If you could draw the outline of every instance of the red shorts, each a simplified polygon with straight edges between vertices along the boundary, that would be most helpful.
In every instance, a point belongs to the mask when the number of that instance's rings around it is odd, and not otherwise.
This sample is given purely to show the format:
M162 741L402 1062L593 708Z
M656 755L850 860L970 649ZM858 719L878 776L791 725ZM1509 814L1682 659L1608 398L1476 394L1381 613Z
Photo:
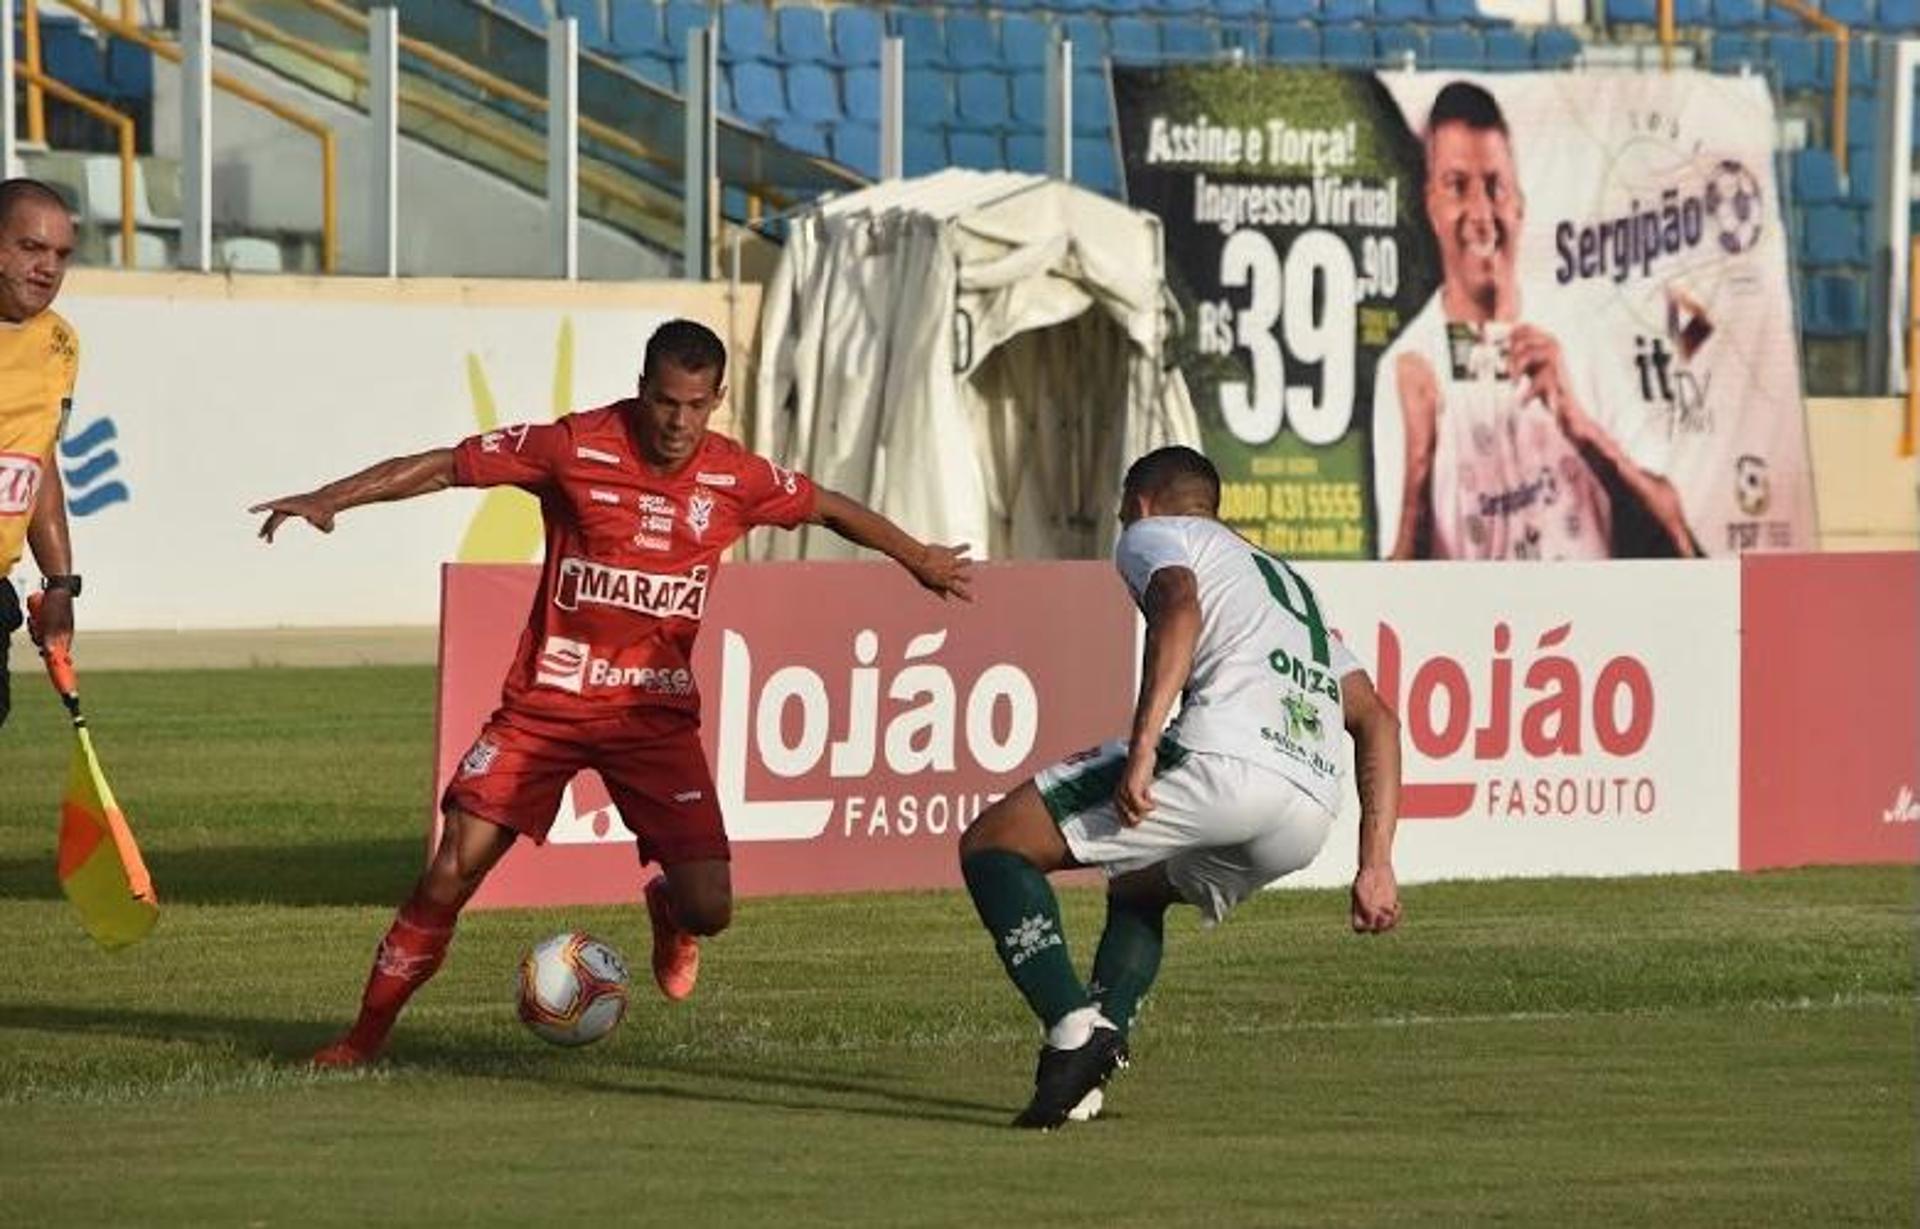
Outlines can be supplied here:
M566 785L583 769L597 770L627 827L635 835L643 861L668 865L695 860L730 859L729 844L711 776L699 739L698 714L666 709L638 709L607 717L563 722L502 709L494 713L462 761L442 799L442 810L458 809L544 842L556 817Z

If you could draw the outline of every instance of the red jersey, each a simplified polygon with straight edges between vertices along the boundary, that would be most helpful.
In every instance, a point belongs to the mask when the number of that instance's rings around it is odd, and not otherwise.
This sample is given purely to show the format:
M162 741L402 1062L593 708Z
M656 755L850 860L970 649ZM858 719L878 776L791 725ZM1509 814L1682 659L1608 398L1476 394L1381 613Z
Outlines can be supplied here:
M591 717L646 706L697 711L700 704L691 671L692 651L722 552L754 525L794 527L813 514L816 490L808 478L749 452L726 436L708 432L689 461L673 474L658 475L645 466L627 423L632 401L621 401L546 424L513 426L467 439L454 449L456 485L479 487L514 484L541 498L546 550L540 584L503 691L503 706L552 718Z

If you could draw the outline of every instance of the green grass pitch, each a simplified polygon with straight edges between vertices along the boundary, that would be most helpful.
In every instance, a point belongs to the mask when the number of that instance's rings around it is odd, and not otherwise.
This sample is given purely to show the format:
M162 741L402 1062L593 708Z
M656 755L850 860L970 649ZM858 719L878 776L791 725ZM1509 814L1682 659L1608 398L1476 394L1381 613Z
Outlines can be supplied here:
M143 842L165 903L160 929L142 946L111 957L90 947L57 892L51 854L68 734L47 689L19 676L15 717L0 735L0 930L9 940L0 998L0 1223L27 1225L659 1224L664 1225L1657 1225L1662 1226L1911 1224L1916 1196L1914 877L1911 868L1413 886L1404 930L1382 940L1351 937L1337 893L1269 892L1212 934L1176 912L1163 975L1101 1121L1036 1138L1005 1125L1027 1095L1036 1030L1001 975L963 895L948 892L744 901L734 930L711 945L696 998L672 1007L643 987L622 1030L583 1052L544 1047L512 1018L516 958L535 939L570 926L598 931L645 964L645 920L639 908L493 912L466 921L447 967L402 1020L388 1063L365 1075L312 1075L300 1061L348 1018L373 944L419 864L430 763L432 675L425 669L98 674L82 679L102 757ZM1069 936L1084 966L1100 919L1097 894L1065 892Z

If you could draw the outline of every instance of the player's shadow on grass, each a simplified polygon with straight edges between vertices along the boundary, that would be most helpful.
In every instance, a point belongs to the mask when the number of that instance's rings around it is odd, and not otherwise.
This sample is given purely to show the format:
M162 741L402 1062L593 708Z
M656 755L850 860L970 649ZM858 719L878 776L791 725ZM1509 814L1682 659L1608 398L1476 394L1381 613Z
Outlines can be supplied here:
M392 905L403 897L425 862L423 838L325 843L234 846L146 850L146 858L161 904L268 904L292 906ZM0 859L0 899L57 899L61 896L52 848L42 857Z
M127 1008L0 1003L0 1030L19 1029L82 1037L92 1034L170 1042L228 1043L244 1056L276 1063L309 1054L333 1035L326 1025L308 1021Z

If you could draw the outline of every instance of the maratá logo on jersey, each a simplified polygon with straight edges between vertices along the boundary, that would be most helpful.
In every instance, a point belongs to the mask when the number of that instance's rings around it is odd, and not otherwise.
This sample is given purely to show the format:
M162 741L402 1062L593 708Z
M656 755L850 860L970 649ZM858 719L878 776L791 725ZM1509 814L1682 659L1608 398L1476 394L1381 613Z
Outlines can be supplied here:
M569 556L561 561L553 601L560 609L572 611L583 605L613 606L656 617L681 617L696 620L703 618L710 568L702 564L683 574L658 574L608 566L589 560Z
M0 452L0 516L24 516L32 509L37 493L41 472L40 462L35 458L19 453Z

